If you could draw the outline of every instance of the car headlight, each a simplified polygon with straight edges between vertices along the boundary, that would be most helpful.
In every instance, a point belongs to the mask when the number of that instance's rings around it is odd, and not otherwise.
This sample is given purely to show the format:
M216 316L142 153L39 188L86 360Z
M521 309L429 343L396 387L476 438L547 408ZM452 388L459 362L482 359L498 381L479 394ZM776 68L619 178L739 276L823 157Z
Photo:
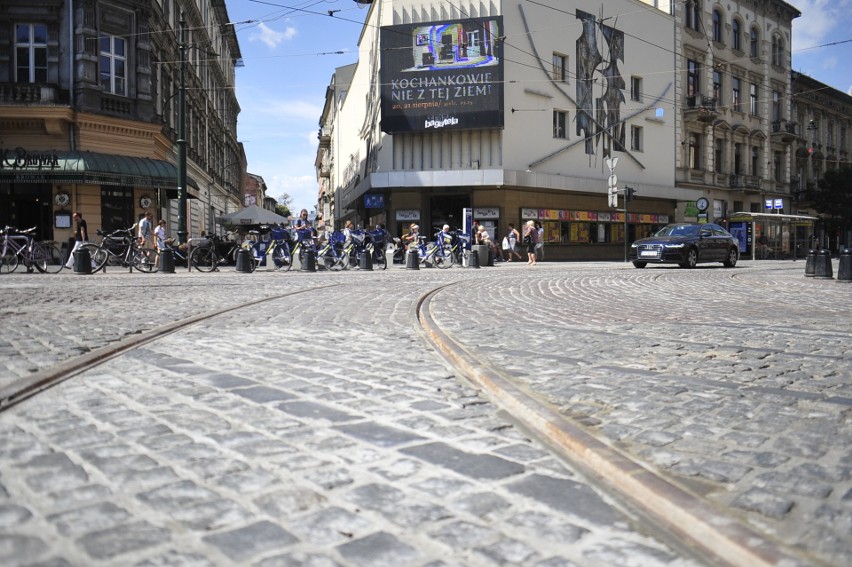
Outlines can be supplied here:
M639 245L638 244L634 242L635 243L631 243L631 248L638 248Z
M684 244L682 243L678 243L680 244L666 244L665 247L668 248L675 249L679 249L684 247Z

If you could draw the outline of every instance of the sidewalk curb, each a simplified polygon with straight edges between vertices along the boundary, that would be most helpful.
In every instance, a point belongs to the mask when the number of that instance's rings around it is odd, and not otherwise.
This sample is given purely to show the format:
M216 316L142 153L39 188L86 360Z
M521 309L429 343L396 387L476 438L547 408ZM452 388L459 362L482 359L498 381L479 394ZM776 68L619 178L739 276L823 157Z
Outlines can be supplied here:
M418 303L415 315L427 340L454 368L526 428L588 474L599 480L666 531L707 557L716 558L720 564L735 566L782 566L787 567L821 564L811 558L806 558L727 515L707 501L688 492L603 442L572 421L547 406L512 380L483 363L441 329L430 315L430 300L449 285L425 294Z

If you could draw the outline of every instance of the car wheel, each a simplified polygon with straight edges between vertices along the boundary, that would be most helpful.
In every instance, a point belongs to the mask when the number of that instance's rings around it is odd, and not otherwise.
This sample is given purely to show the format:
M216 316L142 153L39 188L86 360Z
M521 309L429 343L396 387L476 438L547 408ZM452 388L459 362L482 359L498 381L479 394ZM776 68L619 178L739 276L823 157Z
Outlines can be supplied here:
M634 261L632 262L635 268L641 269L646 267L647 263L645 262L638 261Z
M690 248L687 252L684 261L679 265L683 268L691 269L696 267L698 263L698 251L694 248Z
M723 265L727 268L731 268L735 267L736 263L737 263L739 254L737 248L730 248L727 259L723 261Z

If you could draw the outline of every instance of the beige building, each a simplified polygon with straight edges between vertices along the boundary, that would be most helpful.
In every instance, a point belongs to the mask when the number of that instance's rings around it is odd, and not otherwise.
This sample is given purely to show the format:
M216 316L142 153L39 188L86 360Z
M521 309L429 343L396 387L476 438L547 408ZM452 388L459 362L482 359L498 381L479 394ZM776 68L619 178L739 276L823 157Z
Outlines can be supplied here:
M630 240L674 219L680 203L701 195L697 190L675 189L675 147L677 136L675 18L652 4L627 0L606 3L580 2L554 8L517 0L494 3L397 0L371 4L361 38L358 64L338 69L329 88L321 121L317 167L321 193L319 205L338 227L348 218L371 226L383 221L397 235L412 222L420 224L425 234L447 223L456 229L463 226L462 211L467 208L500 239L509 225L533 219L544 224L549 259L623 257L626 225ZM632 187L640 198L630 203L626 224L621 193L616 208L609 206L608 187L612 175L617 188ZM612 172L607 157L618 158Z
M462 209L469 208L501 238L508 224L532 219L544 224L549 259L622 258L624 241L624 187L637 192L627 211L627 239L634 240L668 221L696 220L728 224L734 213L754 214L745 224L744 254L761 233L772 237L788 254L814 231L813 222L769 223L758 219L764 214L793 215L813 213L801 205L802 155L809 122L792 102L795 92L790 53L792 23L801 13L788 3L774 0L726 5L696 0L673 4L629 1L600 4L573 2L555 7L515 0L498 4L397 1L372 3L360 40L359 63L338 69L330 83L320 124L320 144L316 160L320 208L338 226L348 218L367 225L383 222L397 235L412 221L432 231L445 222L460 228ZM848 119L836 105L824 105L815 113L828 117L818 135L828 136L828 122L832 122L836 160L844 161ZM607 187L613 173L618 191L618 208L610 207ZM608 156L618 158L614 171L608 169Z
M99 0L38 2L5 0L0 17L0 121L0 225L38 226L38 238L63 241L72 235L71 211L81 211L91 232L129 227L145 211L167 220L170 232L177 232L181 86L185 95L187 227L190 236L217 229L213 218L241 207L245 155L236 135L239 106L234 94L235 67L241 63L239 46L223 0ZM184 17L185 37L181 40L181 13Z

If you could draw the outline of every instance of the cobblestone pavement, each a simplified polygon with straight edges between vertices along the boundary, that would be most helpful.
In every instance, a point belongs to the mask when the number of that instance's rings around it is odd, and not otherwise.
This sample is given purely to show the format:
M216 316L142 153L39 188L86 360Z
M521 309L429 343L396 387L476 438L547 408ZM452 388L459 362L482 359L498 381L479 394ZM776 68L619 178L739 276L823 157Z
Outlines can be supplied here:
M0 386L79 354L191 316L266 296L276 299L219 316L119 356L0 414L0 557L12 565L613 565L691 565L694 561L682 542L673 542L594 487L443 366L414 329L414 305L422 293L451 282L433 301L435 319L458 340L604 439L770 536L804 549L815 564L849 564L852 535L849 349L850 284L803 278L804 263L745 263L738 269L636 270L617 264L508 265L477 270L389 270L385 272L210 274L11 275L0 278L0 313L6 323L0 345Z

